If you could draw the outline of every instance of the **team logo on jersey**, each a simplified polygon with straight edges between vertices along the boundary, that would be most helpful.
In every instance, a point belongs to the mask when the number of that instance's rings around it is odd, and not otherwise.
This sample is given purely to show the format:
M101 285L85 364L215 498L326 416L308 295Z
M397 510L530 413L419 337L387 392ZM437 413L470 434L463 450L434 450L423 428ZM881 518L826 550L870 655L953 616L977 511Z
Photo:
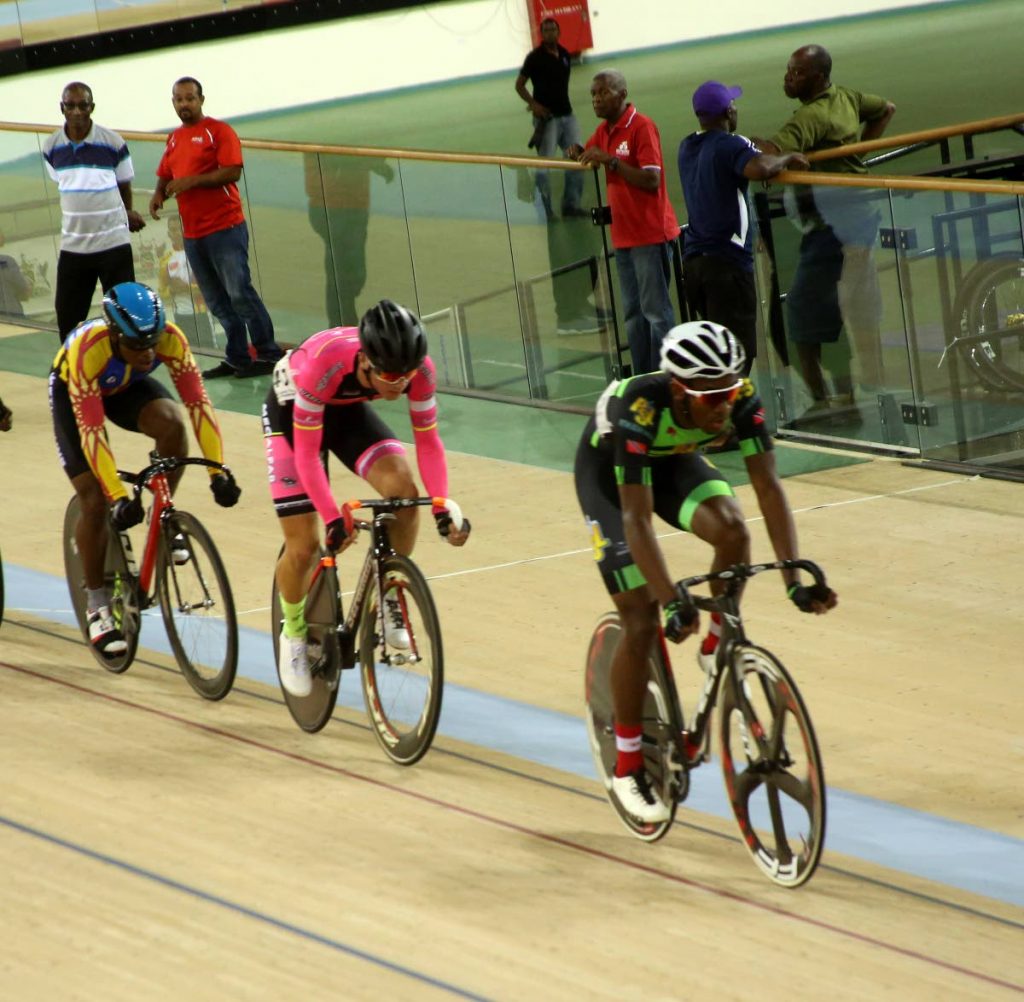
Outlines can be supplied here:
M627 139L622 139L615 151L614 155L617 157L628 157L630 154L629 144Z
M590 531L592 549L594 560L599 563L603 558L605 549L610 545L610 541L602 534L599 522L586 517L586 523Z
M631 439L626 441L626 451L633 454L646 455L648 452L648 447L647 443L639 442Z
M765 422L765 412L763 407L761 407L753 414L753 421L755 425L763 425Z
M642 397L638 397L630 406L629 410L633 415L638 425L645 428L649 427L653 424L655 415L655 410L650 401Z

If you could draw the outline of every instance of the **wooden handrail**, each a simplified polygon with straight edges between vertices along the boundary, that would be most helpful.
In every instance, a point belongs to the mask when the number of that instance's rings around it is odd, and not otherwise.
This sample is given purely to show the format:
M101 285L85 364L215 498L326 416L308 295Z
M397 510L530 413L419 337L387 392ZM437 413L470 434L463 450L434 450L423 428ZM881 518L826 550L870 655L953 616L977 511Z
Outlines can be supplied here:
M771 179L771 183L800 184L821 186L875 188L926 191L961 192L997 194L1009 196L1024 195L1024 182L943 178L924 178L905 175L855 174L795 171L784 171Z
M593 169L567 159L558 159L529 156L478 154L398 148L384 148L276 141L240 138L242 148L298 153L344 154L349 156L496 165L512 167L545 168L557 168L581 171ZM51 134L57 126L26 123L0 123L0 131ZM165 144L169 134L126 130L116 130L125 140L159 141Z
M1024 122L1024 113L974 121L946 127L937 128L849 144L843 146L817 151L807 154L807 159L812 162L865 153L923 142L932 142L960 135L975 134L1000 130Z
M351 156L492 165L521 168L550 168L576 170L592 170L571 160L526 156L484 154L276 141L241 138L242 148L285 152L338 154ZM921 190L952 190L1015 194L1021 194L1020 186L1010 182L983 182L948 179L913 179L909 176L871 175L869 180L856 180L858 175L830 174L826 180L820 173L809 175L804 172L782 172L777 179L783 182L869 187L914 188ZM808 160L814 162L923 142L931 142L955 136L995 131L1024 122L1024 113L1020 113L855 143L807 154ZM55 125L0 122L0 131L48 134L55 130ZM167 133L118 130L124 139L166 142Z

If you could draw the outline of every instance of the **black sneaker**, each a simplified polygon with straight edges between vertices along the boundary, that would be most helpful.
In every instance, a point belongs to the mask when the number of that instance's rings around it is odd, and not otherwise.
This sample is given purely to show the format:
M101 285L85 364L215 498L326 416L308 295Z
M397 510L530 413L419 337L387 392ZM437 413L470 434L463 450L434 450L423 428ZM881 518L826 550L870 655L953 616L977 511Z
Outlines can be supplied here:
M235 370L233 374L237 378L249 378L271 374L274 370L276 362L265 359L255 359L247 366Z
M226 361L222 361L217 366L203 371L202 375L204 379L215 379L233 376L237 374L237 369Z

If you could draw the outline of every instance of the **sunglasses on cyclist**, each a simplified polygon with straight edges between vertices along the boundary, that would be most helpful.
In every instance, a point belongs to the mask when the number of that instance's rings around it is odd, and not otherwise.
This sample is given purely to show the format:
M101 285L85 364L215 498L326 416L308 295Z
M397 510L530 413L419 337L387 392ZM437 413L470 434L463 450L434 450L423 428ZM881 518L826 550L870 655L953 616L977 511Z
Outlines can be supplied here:
M71 101L67 102L61 102L61 109L64 111L74 111L72 110L88 111L94 106L92 102L84 101Z
M415 374L416 370L406 373L390 373L372 367L371 371L378 380L386 385L395 387L404 386L409 383Z
M677 379L677 382L688 396L695 398L701 403L712 408L719 406L724 403L731 404L736 400L743 385L743 380L739 380L735 383L727 387L702 390L692 389Z

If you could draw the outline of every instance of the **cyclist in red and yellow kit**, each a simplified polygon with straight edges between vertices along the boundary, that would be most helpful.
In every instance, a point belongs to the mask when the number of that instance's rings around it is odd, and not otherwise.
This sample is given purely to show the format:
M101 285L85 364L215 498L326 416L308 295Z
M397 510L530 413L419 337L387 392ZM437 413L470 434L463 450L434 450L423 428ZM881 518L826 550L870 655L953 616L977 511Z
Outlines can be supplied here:
M133 281L112 286L103 299L104 317L82 323L70 333L54 359L49 381L51 410L60 461L79 498L82 513L75 534L85 576L90 640L105 656L115 657L127 650L125 641L110 612L103 574L110 506L114 525L119 531L140 523L145 515L141 498L131 499L120 478L104 428L107 417L122 428L149 436L162 457L185 457L188 453L188 435L179 409L163 385L149 374L164 363L186 408L205 459L222 463L222 440L216 417L184 334L166 319L162 302L151 289ZM223 474L211 470L211 490L218 504L227 508L236 504L241 490ZM170 477L172 489L178 478Z

